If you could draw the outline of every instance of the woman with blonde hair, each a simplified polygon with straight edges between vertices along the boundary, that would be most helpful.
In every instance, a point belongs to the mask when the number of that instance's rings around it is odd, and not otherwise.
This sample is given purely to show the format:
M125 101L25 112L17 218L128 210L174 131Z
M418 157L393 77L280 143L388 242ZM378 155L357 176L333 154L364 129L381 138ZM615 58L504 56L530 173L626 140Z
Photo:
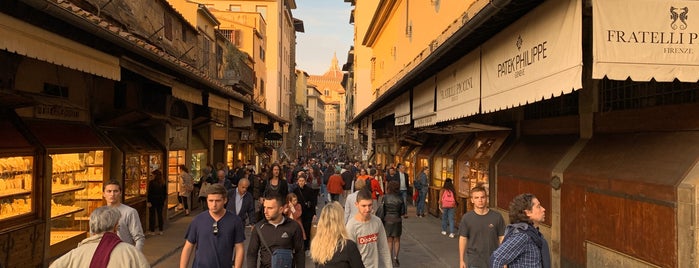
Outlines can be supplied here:
M321 211L315 235L311 242L311 247L310 251L312 260L316 265L316 267L337 268L364 268L361 255L358 250L356 243L350 239L345 227L344 210L338 202L332 202L324 207Z

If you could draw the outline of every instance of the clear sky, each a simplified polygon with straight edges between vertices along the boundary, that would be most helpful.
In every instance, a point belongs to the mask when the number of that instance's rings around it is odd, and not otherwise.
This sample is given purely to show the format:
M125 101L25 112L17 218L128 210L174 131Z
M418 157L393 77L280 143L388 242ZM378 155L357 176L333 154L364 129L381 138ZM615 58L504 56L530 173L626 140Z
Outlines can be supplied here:
M305 31L304 33L297 33L296 60L297 68L305 71L309 74L316 75L322 75L330 66L333 55L336 51L340 69L347 60L347 53L353 44L353 25L349 23L350 14L353 7L342 0L296 0L297 9L291 11L294 17L303 20Z

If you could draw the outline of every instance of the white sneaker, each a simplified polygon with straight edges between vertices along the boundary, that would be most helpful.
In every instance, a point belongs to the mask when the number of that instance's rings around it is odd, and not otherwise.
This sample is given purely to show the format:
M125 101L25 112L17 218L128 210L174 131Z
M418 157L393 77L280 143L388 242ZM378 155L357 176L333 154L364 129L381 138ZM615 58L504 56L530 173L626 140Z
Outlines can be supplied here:
M454 238L455 236L454 232L453 234L452 232L450 235L449 233L449 238Z
M443 235L447 235L446 231L442 231L441 234Z

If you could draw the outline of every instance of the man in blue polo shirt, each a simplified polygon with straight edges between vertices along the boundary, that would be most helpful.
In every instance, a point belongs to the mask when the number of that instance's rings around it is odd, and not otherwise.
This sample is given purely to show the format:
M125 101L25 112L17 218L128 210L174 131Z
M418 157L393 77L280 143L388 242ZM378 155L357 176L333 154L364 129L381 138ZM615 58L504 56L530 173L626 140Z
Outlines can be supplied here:
M184 246L182 250L180 261L180 268L187 268L192 251L194 251L195 255L192 267L229 267L242 268L244 255L244 227L240 218L224 208L227 200L227 192L224 186L219 184L214 184L207 189L207 197L208 211L203 212L194 217L186 232ZM232 257L235 251L235 258Z

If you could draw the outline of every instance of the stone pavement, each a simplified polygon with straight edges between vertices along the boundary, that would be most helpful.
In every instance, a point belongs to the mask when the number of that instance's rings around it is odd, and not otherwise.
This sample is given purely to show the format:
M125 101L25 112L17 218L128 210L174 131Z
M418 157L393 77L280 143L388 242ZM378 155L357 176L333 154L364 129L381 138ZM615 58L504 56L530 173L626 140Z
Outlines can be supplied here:
M441 228L441 220L432 216L421 218L415 217L415 206L409 206L408 212L409 218L403 220L403 234L401 238L401 248L399 258L402 268L421 267L458 267L458 238L451 239L440 234ZM163 235L155 235L147 237L144 252L152 267L167 268L178 267L181 251L184 241L184 234L193 216L201 212L197 210L192 212L189 216L178 216L167 225ZM306 267L314 267L308 257ZM250 229L246 229L246 237L250 237ZM247 249L247 240L245 245Z

